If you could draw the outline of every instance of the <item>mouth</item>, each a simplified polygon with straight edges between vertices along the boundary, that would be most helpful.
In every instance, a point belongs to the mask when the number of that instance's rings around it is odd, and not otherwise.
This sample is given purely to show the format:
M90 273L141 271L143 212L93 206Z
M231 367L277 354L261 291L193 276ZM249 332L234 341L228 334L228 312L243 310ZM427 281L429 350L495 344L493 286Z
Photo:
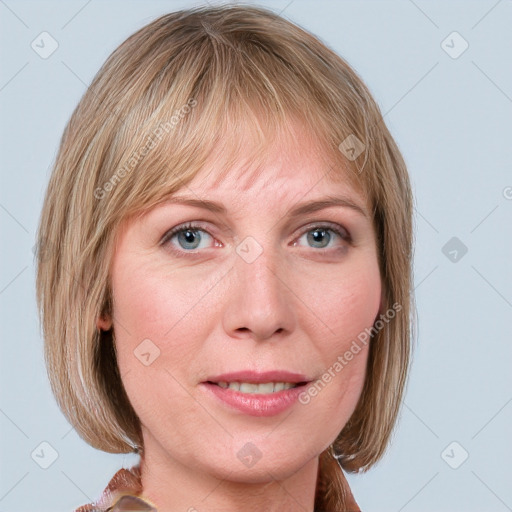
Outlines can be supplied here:
M293 372L279 370L260 372L250 370L246 371L231 372L209 377L204 383L228 390L244 394L249 394L266 395L278 393L307 385L311 380L302 374Z
M209 377L201 383L206 396L210 397L229 410L251 416L268 417L275 416L294 406L303 390L312 380L302 374L283 371L269 371L265 372L245 371L240 371Z
M207 381L208 384L219 386L221 388L235 391L246 394L271 394L286 390L292 389L298 387L304 386L309 382L305 381L295 383L291 382L254 382L224 381L220 381L216 382L212 381Z

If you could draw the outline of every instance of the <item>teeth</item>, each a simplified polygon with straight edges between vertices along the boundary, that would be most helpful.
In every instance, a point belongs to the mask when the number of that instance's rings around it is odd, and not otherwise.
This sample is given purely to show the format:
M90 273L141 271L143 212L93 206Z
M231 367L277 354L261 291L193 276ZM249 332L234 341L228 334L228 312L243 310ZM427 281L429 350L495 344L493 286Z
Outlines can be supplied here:
M297 384L281 382L258 383L236 382L218 382L217 384L222 388L250 394L267 394L289 389L296 387Z

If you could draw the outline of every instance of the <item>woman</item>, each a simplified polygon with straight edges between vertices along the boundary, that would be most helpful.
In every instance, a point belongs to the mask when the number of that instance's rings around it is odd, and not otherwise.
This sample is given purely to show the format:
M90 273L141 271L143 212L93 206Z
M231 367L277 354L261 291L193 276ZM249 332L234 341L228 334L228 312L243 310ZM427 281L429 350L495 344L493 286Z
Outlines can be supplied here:
M188 9L163 16L132 35L109 57L80 102L66 128L46 196L39 229L39 241L56 247L55 258L39 258L37 285L50 381L60 406L83 439L96 448L114 453L139 452L141 464L117 473L97 502L77 510L260 510L359 511L342 471L367 470L381 458L396 420L409 363L411 292L411 193L405 164L368 90L348 64L310 34L267 10L242 5Z

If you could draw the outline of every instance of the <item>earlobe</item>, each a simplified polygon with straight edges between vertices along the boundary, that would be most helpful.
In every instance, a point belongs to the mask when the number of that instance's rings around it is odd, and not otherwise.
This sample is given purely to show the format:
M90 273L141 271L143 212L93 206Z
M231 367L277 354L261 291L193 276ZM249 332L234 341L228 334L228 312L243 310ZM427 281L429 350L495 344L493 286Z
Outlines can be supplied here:
M106 315L101 315L103 316L98 317L96 321L96 325L98 330L103 331L108 331L110 330L112 326L112 322L110 316Z

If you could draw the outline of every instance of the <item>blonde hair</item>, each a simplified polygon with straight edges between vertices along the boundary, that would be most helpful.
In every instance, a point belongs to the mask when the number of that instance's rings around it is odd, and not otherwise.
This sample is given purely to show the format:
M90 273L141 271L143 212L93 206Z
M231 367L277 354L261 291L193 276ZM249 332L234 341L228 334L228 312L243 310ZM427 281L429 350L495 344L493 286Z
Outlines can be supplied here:
M412 200L407 170L400 153L371 94L351 66L311 34L268 10L251 6L230 6L195 8L165 15L139 30L118 47L103 65L75 110L65 130L45 198L39 229L37 296L45 342L45 356L52 389L63 412L84 440L98 449L119 454L142 448L140 423L125 392L117 365L112 332L99 332L95 324L98 317L113 313L109 271L119 225L126 219L147 210L190 181L214 152L225 160L224 168L228 170L240 155L256 161L265 154L264 148L290 131L290 120L297 120L320 145L330 165L331 179L347 175L365 194L371 207L377 240L383 292L382 312L399 303L401 309L394 319L371 336L366 381L357 408L329 450L321 454L316 501L316 508L344 510L345 495L340 466L348 471L366 470L378 461L387 446L398 413L409 364L412 304L411 281L412 237ZM239 135L241 126L250 128L257 149L250 153ZM364 151L356 158L345 150L354 140Z

